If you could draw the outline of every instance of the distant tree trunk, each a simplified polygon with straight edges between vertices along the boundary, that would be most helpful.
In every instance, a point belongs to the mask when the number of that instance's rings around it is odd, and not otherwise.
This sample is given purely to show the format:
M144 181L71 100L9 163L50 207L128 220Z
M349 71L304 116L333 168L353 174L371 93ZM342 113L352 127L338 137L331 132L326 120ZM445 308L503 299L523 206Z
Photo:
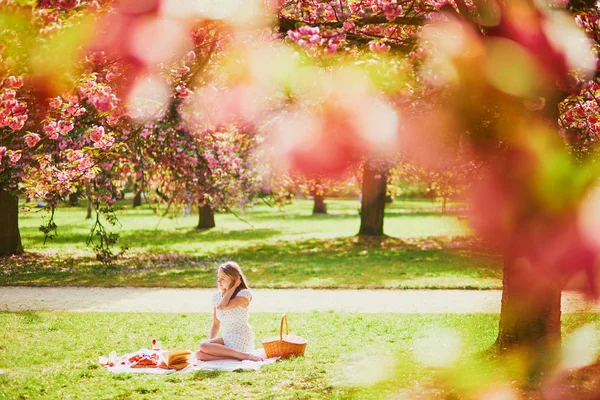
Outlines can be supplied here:
M142 200L141 191L136 191L135 194L133 201L133 207L137 207L142 205Z
M86 219L91 219L92 217L92 202L91 195L88 195L87 198L87 208Z
M86 219L91 219L92 217L92 207L93 205L91 193L92 193L92 187L89 183L86 187L86 192L87 208Z
M7 192L0 189L0 256L8 256L22 253L23 252L18 222L18 198Z
M315 192L316 193L313 193L314 202L313 211L313 215L318 214L327 214L327 208L325 203L324 202L324 196Z
M68 203L69 206L78 206L79 204L79 195L76 191L76 193L73 193L69 194L69 198Z
M364 164L362 190L361 211L361 223L359 231L359 235L364 236L383 236L384 211L386 199L388 170L377 170L372 167L368 161Z
M554 361L555 351L559 348L561 340L561 288L558 282L547 279L531 270L531 266L524 260L509 254L505 254L503 272L503 285L499 332L496 342L499 352L506 352L516 349L527 350L531 360L530 373L536 375L549 368Z
M201 230L214 228L215 226L214 211L209 205L205 204L206 205L199 206L199 221L197 229Z

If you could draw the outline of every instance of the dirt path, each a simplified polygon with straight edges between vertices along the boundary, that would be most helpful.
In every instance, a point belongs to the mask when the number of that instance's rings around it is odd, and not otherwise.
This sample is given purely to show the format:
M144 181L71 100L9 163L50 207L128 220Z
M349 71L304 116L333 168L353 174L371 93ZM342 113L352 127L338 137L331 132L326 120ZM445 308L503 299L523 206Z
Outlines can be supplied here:
M370 313L388 312L393 313L500 313L501 292L497 290L478 291L474 290L314 290L308 289L288 290L255 289L253 295L252 312L293 312L328 311ZM60 310L76 312L157 312L178 313L211 312L211 299L215 289L128 288L84 288L62 287L43 288L37 287L0 287L0 311L51 310ZM600 312L600 305L585 301L579 294L566 292L563 296L562 310L567 313L589 311Z

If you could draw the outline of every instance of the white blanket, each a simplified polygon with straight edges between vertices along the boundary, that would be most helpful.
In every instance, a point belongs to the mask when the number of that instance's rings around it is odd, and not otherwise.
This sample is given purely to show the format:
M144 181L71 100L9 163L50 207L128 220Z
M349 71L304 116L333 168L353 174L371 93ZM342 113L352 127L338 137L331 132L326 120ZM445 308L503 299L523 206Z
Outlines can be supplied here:
M174 369L152 368L132 368L128 365L124 365L118 364L114 366L107 366L108 371L115 373L134 373L155 374L159 375L170 374L176 372L189 372L201 370L214 371L220 370L225 371L250 370L257 370L263 366L274 363L279 357L267 359L265 354L264 349L257 349L252 353L265 359L262 361L252 361L246 360L242 361L232 360L200 361L192 357L190 360L190 365L184 369L178 371Z

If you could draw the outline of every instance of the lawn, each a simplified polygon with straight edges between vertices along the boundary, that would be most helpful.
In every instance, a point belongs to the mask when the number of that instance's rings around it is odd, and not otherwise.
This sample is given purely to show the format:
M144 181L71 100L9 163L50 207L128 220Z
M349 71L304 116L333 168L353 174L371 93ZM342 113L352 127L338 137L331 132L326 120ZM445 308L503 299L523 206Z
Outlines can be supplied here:
M123 374L113 375L97 364L98 357L115 349L120 355L148 345L151 337L157 337L165 347L194 349L205 338L212 317L207 314L120 314L28 312L24 313L0 313L0 323L4 328L0 333L0 398L19 399L35 398L64 399L75 398L140 399L193 398L199 399L230 398L270 399L341 398L380 399L412 394L436 398L449 391L466 394L479 392L482 386L508 385L510 380L518 379L518 373L495 360L485 362L477 355L493 343L497 330L498 316L485 314L461 315L342 314L326 312L289 315L291 330L309 340L306 357L281 361L253 372L200 372L161 376ZM257 338L274 335L280 315L257 313L250 316ZM585 323L600 324L600 316L595 314L563 315L563 329L566 334ZM435 363L446 360L446 367L427 365L433 353Z
M356 236L360 223L356 200L328 200L328 215L311 216L312 203L306 199L280 209L258 204L242 215L243 221L230 214L216 214L217 229L196 232L197 216L170 218L157 216L146 206L134 210L127 202L119 213L120 225L113 229L121 235L121 243L131 247L124 259L109 267L99 264L85 245L85 240L92 223L84 219L85 211L83 207L57 209L58 236L46 246L38 229L44 214L33 212L21 216L20 222L23 244L28 253L24 256L0 261L0 285L156 286L175 287L213 287L215 267L222 261L232 259L240 262L253 286L269 288L467 288L487 289L501 287L501 263L499 257L473 244L468 226L455 215L441 215L437 204L426 201L397 201L387 207L385 221L385 231L388 237L383 240L359 240Z

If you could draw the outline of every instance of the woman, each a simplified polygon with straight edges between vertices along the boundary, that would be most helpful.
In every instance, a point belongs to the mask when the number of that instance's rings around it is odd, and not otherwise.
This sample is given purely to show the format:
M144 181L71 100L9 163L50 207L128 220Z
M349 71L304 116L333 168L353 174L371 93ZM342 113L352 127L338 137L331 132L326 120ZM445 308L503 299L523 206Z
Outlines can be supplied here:
M197 360L206 361L229 359L261 361L263 359L250 353L254 350L254 339L253 332L248 322L248 307L252 298L241 269L237 263L231 261L219 266L217 283L219 290L213 298L213 323L210 333L210 339L200 345L200 349L196 354ZM216 337L221 329L223 337Z

